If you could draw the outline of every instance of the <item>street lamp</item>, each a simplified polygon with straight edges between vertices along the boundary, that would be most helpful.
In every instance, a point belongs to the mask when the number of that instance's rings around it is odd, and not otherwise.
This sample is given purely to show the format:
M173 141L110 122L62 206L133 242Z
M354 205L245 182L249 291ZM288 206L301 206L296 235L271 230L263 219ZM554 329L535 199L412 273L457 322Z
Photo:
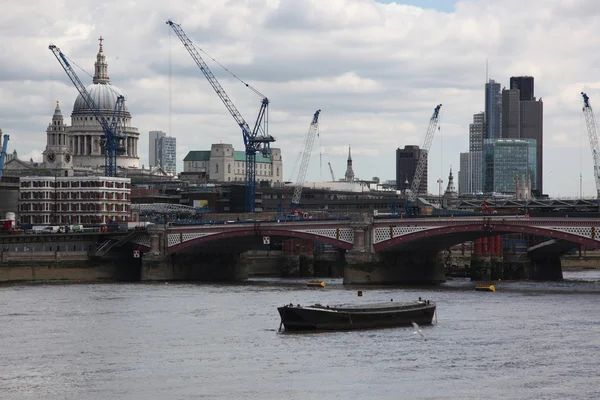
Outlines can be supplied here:
M443 181L440 177L437 181L439 187L439 191L438 193L439 199L438 199L440 207L440 209L442 205L441 198L442 185Z

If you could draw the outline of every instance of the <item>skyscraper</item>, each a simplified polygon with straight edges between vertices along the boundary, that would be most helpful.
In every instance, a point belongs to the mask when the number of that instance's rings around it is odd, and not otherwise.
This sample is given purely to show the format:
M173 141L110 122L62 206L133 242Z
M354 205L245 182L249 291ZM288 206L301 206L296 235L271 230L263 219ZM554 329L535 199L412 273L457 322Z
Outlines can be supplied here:
M502 89L502 133L501 137L506 138L519 139L520 137L521 114L520 99L520 93L519 89Z
M510 77L510 89L519 89L520 93L520 101L531 101L535 99L534 92L534 78L531 76L520 76L516 77Z
M403 191L411 186L415 173L417 164L421 155L427 158L427 152L421 149L416 145L407 145L402 149L398 148L396 151L396 188ZM427 159L426 161L425 168L419 184L418 194L424 194L428 193L427 189L428 185ZM408 181L408 186L404 183Z
M469 151L483 151L483 141L485 133L485 112L481 112L473 115L473 122L469 126Z
M159 166L157 148L158 140L163 137L166 137L166 133L161 131L149 131L149 167Z
M500 89L500 84L491 79L485 85L485 130L485 135L484 139L492 139L501 137L502 127L502 101Z
M161 137L158 141L157 151L158 157L158 164L165 172L170 173L174 175L176 174L176 138L172 137Z
M535 181L532 179L533 186L532 187L538 196L543 193L543 101L534 99L530 101L521 101L520 107L521 111L521 116L520 139L534 139L536 142L536 177Z
M537 196L543 193L543 101L535 99L534 92L534 78L530 76L510 77L510 82L511 88L502 91L502 138L521 139L534 139L536 147L536 158L535 179L531 179L533 189Z
M166 172L176 174L176 139L173 137L168 137L164 131L149 131L149 166L152 167L159 166Z
M483 184L483 170L482 155L484 138L486 127L484 111L473 115L473 121L469 126L469 153L460 153L459 189L459 193L463 194L472 193L476 193L482 190Z

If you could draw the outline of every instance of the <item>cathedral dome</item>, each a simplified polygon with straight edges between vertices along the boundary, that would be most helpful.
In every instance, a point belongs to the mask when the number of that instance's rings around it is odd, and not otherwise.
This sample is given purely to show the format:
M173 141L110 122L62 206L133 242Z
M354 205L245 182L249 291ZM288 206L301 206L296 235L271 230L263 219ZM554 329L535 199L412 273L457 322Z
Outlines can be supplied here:
M107 83L105 84L90 84L86 89L96 104L102 112L113 112L117 98L117 97L123 93L115 86ZM91 110L87 105L80 93L75 101L73 109L73 114L90 114ZM124 106L124 111L129 111L125 101Z

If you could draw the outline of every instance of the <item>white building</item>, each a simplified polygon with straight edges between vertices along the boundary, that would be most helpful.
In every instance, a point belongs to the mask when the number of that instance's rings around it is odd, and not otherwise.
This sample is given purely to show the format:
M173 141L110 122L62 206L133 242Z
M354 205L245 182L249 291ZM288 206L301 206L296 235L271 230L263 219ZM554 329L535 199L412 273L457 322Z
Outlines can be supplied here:
M75 176L29 176L20 178L19 214L21 223L44 224L99 224L114 221L128 221L130 217L130 204L131 182L129 178L121 178L94 176L79 177Z
M246 158L245 151L235 151L231 144L211 144L211 151L190 151L184 159L184 173L190 173L197 174L202 178L215 182L245 182L246 166ZM265 157L258 151L256 155L256 182L267 181L274 185L283 184L283 170L281 150L277 148L271 148L271 157Z
M78 95L75 101L71 117L71 126L66 127L68 138L68 149L72 156L72 162L75 167L105 168L105 153L103 144L104 131L94 115L85 102L82 96ZM108 72L108 65L103 51L102 36L100 40L99 50L95 64L95 73L93 79L93 83L86 88L88 92L98 107L101 113L110 124L112 118L117 97L123 93L116 87L110 84ZM123 168L139 168L138 144L139 138L139 133L137 128L131 126L131 115L125 102L123 111L125 140L123 144L126 152L117 156L117 166ZM43 161L51 161L47 159Z

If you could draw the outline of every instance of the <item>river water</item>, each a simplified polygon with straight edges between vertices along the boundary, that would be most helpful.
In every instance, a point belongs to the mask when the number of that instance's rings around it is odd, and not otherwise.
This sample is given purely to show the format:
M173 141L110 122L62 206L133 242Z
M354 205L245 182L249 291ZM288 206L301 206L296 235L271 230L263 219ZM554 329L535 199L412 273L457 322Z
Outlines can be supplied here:
M54 284L9 285L0 287L0 399L17 399L353 399L600 399L600 271L565 272L564 282L499 282L495 293L474 292L472 281L456 279L438 287L419 288L393 287L364 287L364 297L356 297L358 287L344 287L340 280L327 279L327 289L307 289L304 280L258 279L235 285L191 283L129 284ZM333 304L387 300L413 300L420 296L438 302L437 324L422 328L427 341L415 334L411 327L363 331L300 334L278 333L279 318L275 307L288 303Z

